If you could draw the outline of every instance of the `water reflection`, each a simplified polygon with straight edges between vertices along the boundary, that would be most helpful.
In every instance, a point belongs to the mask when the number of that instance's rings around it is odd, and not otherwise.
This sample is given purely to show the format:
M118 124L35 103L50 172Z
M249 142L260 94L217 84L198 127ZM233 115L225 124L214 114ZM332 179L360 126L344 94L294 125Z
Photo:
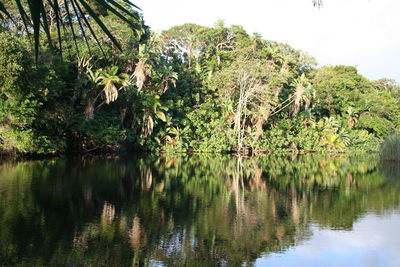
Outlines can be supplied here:
M145 266L156 264L171 266L240 266L244 264L251 266L260 262L260 257L272 257L278 253L286 253L307 243L317 229L329 229L335 232L352 230L358 219L368 214L387 214L398 210L400 203L400 184L395 166L380 165L374 156L336 157L309 155L294 157L265 156L254 158L247 158L216 155L188 156L153 158L94 158L90 157L35 161L3 162L0 167L0 265L103 266Z
M313 234L312 238L295 247L290 248L284 255L274 253L267 256L269 257L260 257L256 262L256 266L377 266L394 267L399 266L399 247L400 233L397 228L400 224L400 216L395 214L391 215L379 216L372 214L367 214L355 223L352 231L343 231L323 229L316 225L311 225L311 230Z

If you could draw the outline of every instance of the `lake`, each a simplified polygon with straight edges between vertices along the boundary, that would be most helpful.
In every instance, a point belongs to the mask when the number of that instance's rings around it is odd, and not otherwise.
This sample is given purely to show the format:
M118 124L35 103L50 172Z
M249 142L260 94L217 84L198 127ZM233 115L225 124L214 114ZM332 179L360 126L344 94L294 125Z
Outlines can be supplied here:
M380 163L375 155L339 155L259 156L249 158L215 154L193 155L70 157L39 160L4 160L0 162L0 266L297 266L400 266L400 169L398 165Z

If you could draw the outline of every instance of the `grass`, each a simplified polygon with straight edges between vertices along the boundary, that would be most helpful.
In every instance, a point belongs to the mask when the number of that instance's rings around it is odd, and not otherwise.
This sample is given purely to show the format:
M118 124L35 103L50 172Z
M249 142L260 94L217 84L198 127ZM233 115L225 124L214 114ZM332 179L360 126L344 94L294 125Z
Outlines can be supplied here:
M396 134L389 136L382 144L380 150L380 154L381 160L386 161L399 161L400 163L400 134Z

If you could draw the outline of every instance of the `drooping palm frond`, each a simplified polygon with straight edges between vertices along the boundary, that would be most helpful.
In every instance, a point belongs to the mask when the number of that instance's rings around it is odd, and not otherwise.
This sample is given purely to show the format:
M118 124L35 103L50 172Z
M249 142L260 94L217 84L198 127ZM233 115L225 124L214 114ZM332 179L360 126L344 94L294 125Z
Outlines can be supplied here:
M312 0L314 6L320 8L318 7L322 7L323 3L323 0Z
M14 0L18 9L18 11L27 33L33 32L35 55L38 58L39 48L40 33L44 32L51 47L52 43L49 26L50 21L47 15L48 9L51 9L55 17L57 32L57 36L61 52L61 29L70 24L73 37L76 47L77 32L73 29L72 24L77 22L79 24L80 32L86 42L88 39L84 29L84 25L88 28L95 41L100 45L97 37L92 27L88 16L90 16L117 48L122 49L119 43L107 27L102 21L89 2L89 0L65 0L61 1L57 0ZM123 21L131 26L133 29L138 30L139 24L135 24L134 21L140 21L139 15L123 5L140 10L139 8L128 0L121 0L118 2L114 0L91 0L91 2L103 8ZM0 2L0 18L7 18L13 21L13 17L2 2Z

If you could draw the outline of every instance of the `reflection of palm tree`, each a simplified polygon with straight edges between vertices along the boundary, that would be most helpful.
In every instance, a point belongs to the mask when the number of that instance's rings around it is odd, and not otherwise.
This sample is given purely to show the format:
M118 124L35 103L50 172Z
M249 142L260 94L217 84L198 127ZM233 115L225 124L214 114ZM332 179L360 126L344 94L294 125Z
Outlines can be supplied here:
M141 242L141 227L140 218L136 216L135 216L132 222L132 226L128 233L130 242L132 246L135 250L138 250L140 248Z
M111 224L113 221L115 217L115 207L111 204L107 202L104 202L101 218L102 223L105 224Z
M259 190L264 191L266 188L266 184L264 180L262 178L262 168L260 168L255 162L253 165L254 171L254 175L251 176L249 183L251 191L254 191Z
M148 166L144 166L142 170L141 171L141 180L144 186L142 186L142 190L149 190L151 188L153 181L153 175L151 170Z

